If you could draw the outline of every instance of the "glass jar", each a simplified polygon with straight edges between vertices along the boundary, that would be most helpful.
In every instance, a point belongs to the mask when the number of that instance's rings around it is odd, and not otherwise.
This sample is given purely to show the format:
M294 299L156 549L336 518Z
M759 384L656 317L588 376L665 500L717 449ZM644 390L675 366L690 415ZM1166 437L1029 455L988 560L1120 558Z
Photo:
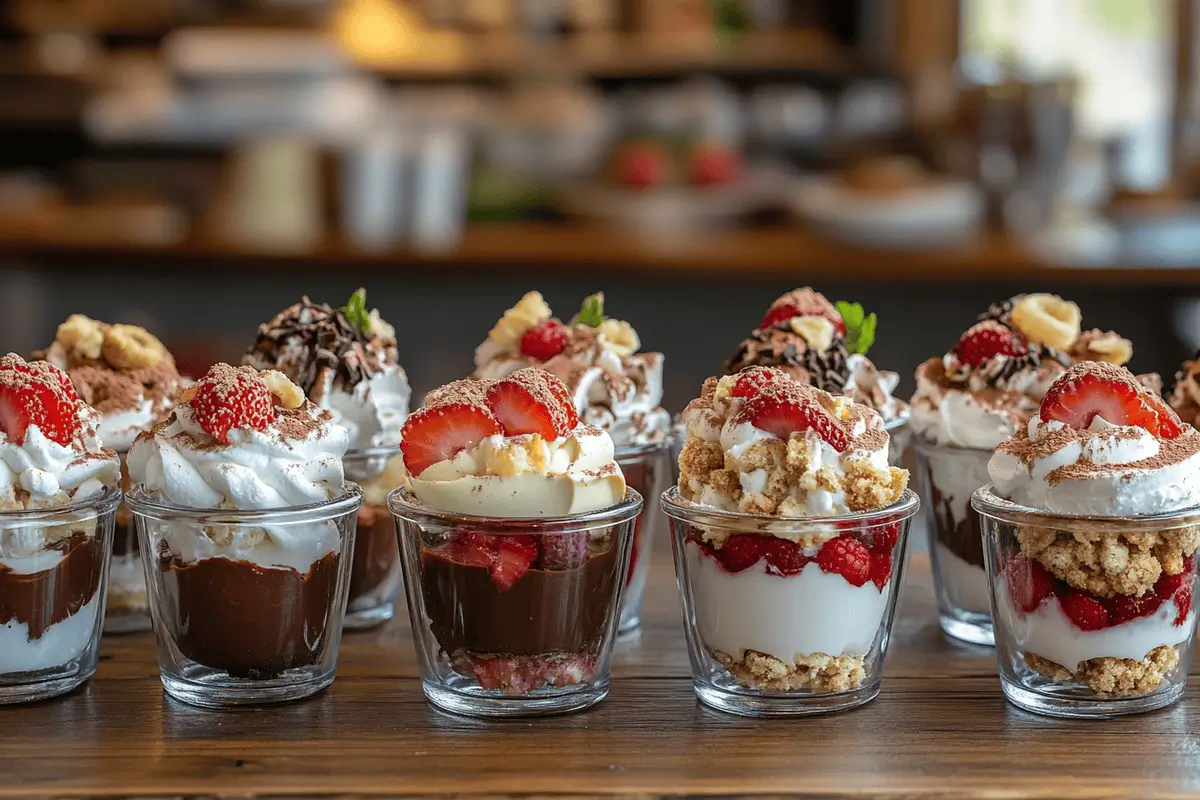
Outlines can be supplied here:
M357 516L363 492L350 482L341 497L319 504L258 511L188 509L161 503L138 486L125 498L138 527L142 558L149 581L150 610L156 637L161 681L169 695L191 704L210 708L291 701L314 694L333 683L348 592Z
M828 517L778 517L725 511L697 505L680 497L676 486L664 494L661 502L670 520L675 563L684 614L695 692L704 705L744 716L778 716L826 713L865 704L878 694L903 569L908 528L920 502L911 490L887 508L867 513Z
M657 538L666 534L664 517L658 502L651 502L636 519L634 536L621 607L620 633L626 633L639 628L644 594L649 574L653 544ZM664 441L650 444L623 446L616 449L615 458L625 477L627 484L644 498L658 498L666 488L670 479L670 441Z
M998 665L1003 690L1009 702L1031 712L1062 717L1109 717L1155 710L1177 702L1185 691L1196 619L1192 603L1196 574L1194 555L1200 540L1200 508L1136 518L1088 517L1054 514L1019 506L995 495L990 484L976 491L971 502L981 517L994 618Z
M127 507L122 502L116 513L104 624L104 632L108 634L120 634L147 631L151 629L145 577L139 552L138 539L132 516ZM126 462L127 452L119 452L121 467L121 489L126 492L131 488Z
M363 503L359 510L353 555L345 627L352 630L372 628L389 620L395 615L401 583L400 563L395 524L387 505L387 495L404 482L403 458L395 446L351 451L342 458L346 477L359 485L363 492Z
M578 711L598 703L607 695L622 592L626 581L636 519L644 503L636 490L629 489L623 502L603 510L564 517L517 519L468 516L423 507L402 487L389 496L389 506L396 517L409 610L424 692L434 705L446 711L480 717L527 716Z
M115 518L122 492L112 487L99 495L66 505L49 508L0 511L0 704L41 700L69 692L87 681L96 671Z

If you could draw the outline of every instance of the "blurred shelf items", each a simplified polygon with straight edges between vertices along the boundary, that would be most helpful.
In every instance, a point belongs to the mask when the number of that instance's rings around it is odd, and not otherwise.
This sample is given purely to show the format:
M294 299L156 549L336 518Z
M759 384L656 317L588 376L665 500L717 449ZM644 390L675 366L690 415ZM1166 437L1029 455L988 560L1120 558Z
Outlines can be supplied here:
M397 0L8 0L0 15L0 257L35 262L95 254L129 266L141 255L234 260L358 260L366 264L438 261L518 266L542 261L723 274L749 270L775 274L820 267L933 278L1075 270L1087 275L1178 275L1186 283L1200 282L1200 0Z

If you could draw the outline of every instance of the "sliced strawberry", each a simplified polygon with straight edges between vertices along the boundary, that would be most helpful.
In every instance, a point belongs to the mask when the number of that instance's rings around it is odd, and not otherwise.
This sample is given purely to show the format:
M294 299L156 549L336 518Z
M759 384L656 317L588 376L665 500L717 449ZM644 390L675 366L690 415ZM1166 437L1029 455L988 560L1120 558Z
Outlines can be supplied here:
M446 401L417 411L408 417L402 429L401 451L406 468L412 476L419 477L429 466L452 458L464 449L474 446L486 437L504 433L503 429L488 409L465 403Z
M1175 411L1159 396L1152 392L1148 392L1143 399L1158 415L1159 425L1158 436L1164 439L1174 439L1181 435L1189 426L1185 425Z
M871 560L870 573L870 578L877 588L882 592L891 578L893 559L891 547L885 546L877 546L869 551Z
M11 441L19 445L24 443L28 427L35 425L45 437L62 445L68 445L80 429L79 416L80 400L65 372L48 362L26 362L14 353L0 358L0 431Z
M579 419L577 410L574 404L574 400L565 384L560 380L557 379L547 382L549 389L558 401L566 416L566 423L568 430L572 430L579 425Z
M1148 592L1139 597L1123 595L1116 595L1105 604L1109 612L1111 624L1115 626L1135 619L1152 615L1161 607L1164 600L1152 592Z
M1174 622L1177 627L1185 622L1191 610L1193 590L1195 575L1192 557L1189 556L1185 562L1183 571L1175 575L1162 574L1154 586L1153 593L1160 603L1173 599L1179 611Z
M520 344L520 350L523 355L538 361L547 361L562 353L565 349L568 337L568 329L558 320L551 319L538 323L524 332Z
M954 350L959 362L976 367L998 356L1014 357L1029 352L1026 340L1014 330L994 320L986 320L973 326L961 337Z
M790 384L791 380L787 373L777 368L759 367L751 367L738 372L731 391L731 397L748 398L759 395L766 386L773 385Z
M536 368L521 369L506 378L492 384L487 391L485 402L507 435L537 434L548 440L553 440L569 433L576 426L570 423L573 415L577 421L573 405L562 400L565 389L556 377ZM562 390L557 387L551 388L556 382Z
M719 561L728 572L735 573L740 572L754 565L761 559L763 552L763 538L756 534L738 534L728 538L722 546L716 550L716 555Z
M1108 611L1102 603L1096 598L1077 590L1069 590L1060 600L1063 611L1076 627L1084 631L1094 631L1111 626L1111 619Z
M1004 570L1004 576L1008 584L1010 595L1013 601L1022 612L1029 613L1037 609L1045 599L1054 593L1054 579L1040 563L1029 559L1023 555L1018 555L1010 561Z
M249 367L235 367L222 363L213 366L195 386L194 396L189 402L194 418L203 430L219 442L228 443L228 436L231 430L264 430L277 418L273 394L257 371Z
M767 574L783 577L789 577L799 574L812 559L805 555L801 546L794 542L776 537L769 537L764 541L762 548L763 556L767 564Z
M844 321L834 305L824 296L810 288L805 287L788 293L775 300L769 308L759 326L760 329L766 329L796 317L814 316L826 318L832 323L839 334L844 336L846 332Z
M523 535L505 535L496 537L499 541L494 560L488 572L495 586L502 592L509 590L532 566L539 556L539 548L535 537Z
M867 548L857 537L843 534L825 543L817 553L817 562L823 571L842 575L853 586L862 586L871 578L871 555Z
M749 399L738 413L739 421L748 421L755 427L772 434L786 441L793 432L813 429L826 442L839 452L844 451L849 443L849 435L841 423L828 413L815 402L797 393L779 392L764 392L756 397Z
M548 570L569 570L578 568L587 562L590 552L590 538L588 533L584 531L558 534L543 534L540 538L540 568Z
M1151 396L1139 386L1127 370L1116 367L1085 362L1072 367L1052 385L1042 401L1040 415L1043 422L1058 421L1072 428L1087 429L1098 415L1111 424L1141 427L1156 436L1163 434L1163 418L1156 403L1149 402ZM1175 427L1168 418L1166 428L1172 431Z
M498 537L492 535L479 533L462 533L438 549L438 553L448 559L463 565L482 568L490 568L494 561L498 547Z
M665 179L669 158L665 148L655 142L635 142L622 149L617 155L617 170L621 179L627 186L637 189L647 189L658 185Z
M731 184L740 176L742 165L741 160L737 152L725 146L708 144L698 146L689 154L689 177L692 183L699 186L717 186Z

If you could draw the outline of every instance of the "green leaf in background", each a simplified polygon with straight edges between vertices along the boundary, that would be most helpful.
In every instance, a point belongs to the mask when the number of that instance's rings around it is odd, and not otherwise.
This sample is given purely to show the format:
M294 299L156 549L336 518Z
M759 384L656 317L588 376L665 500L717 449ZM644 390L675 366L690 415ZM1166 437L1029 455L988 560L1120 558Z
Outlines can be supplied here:
M736 34L744 32L750 28L752 21L741 0L711 0L712 11L715 27L719 34Z
M584 301L580 311L575 317L574 322L596 328L600 326L604 319L603 308L604 296L602 292L598 292L586 298Z
M371 324L370 315L366 306L366 295L365 288L359 288L351 297L346 306L342 309L349 322L364 333L369 332Z
M846 340L847 350L853 354L866 354L875 340L877 317L875 313L866 314L861 304L844 301L837 301L836 306L843 319L846 329Z

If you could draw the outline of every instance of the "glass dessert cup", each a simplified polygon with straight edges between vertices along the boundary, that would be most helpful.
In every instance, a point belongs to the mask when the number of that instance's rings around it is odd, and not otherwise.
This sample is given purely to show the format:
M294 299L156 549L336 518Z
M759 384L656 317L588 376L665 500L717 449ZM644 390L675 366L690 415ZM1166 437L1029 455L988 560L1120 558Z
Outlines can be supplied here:
M486 518L439 511L418 504L406 488L393 491L388 502L397 524L410 617L425 695L438 709L476 717L534 716L580 711L601 701L607 695L620 606L634 535L634 521L642 509L642 497L631 488L622 503L597 511L566 517L519 519ZM529 548L525 570L504 578L505 563L494 554L518 552ZM562 563L545 563L550 552Z
M1146 712L1178 702L1185 689L1197 616L1190 606L1196 576L1193 556L1184 556L1200 536L1200 508L1139 518L1087 517L1052 514L1020 506L995 496L989 484L975 492L972 504L981 517L995 622L997 654L1002 687L1007 700L1027 711L1059 717L1109 717ZM1086 575L1089 589L1077 589L1042 565L1047 560L1060 569L1079 565L1085 549L1105 559L1125 554L1119 581L1097 579L1103 572L1077 570L1067 575L1077 584ZM1143 567L1161 558L1183 564L1175 576ZM1138 550L1153 543L1153 555Z
M353 555L345 627L351 630L369 629L392 619L396 612L401 582L401 573L395 523L387 507L387 495L403 482L402 457L395 446L351 451L342 458L347 479L356 482L363 490L363 503L359 510Z
M654 542L659 535L664 524L661 507L656 503L650 503L636 519L632 547L621 605L620 633L628 633L639 627L644 594L649 574L651 554ZM671 470L668 461L670 453L670 442L665 440L654 444L624 446L616 449L615 458L625 477L627 484L643 497L657 498L667 486Z
M909 445L913 437L907 413L887 421L884 426L889 435L890 442L889 451L889 465L894 466L901 466Z
M877 695L902 576L908 527L920 504L914 492L908 491L893 505L868 513L821 518L777 517L722 511L690 503L673 487L662 496L662 504L670 520L674 555L696 694L702 703L719 710L754 717L819 714L847 709L867 703ZM843 574L825 571L815 555L832 535L850 535L869 550L872 576L854 586ZM737 537L743 537L737 551L725 551Z
M122 493L114 487L88 500L51 508L0 511L0 540L9 556L0 558L0 704L36 701L67 693L86 682L97 669L115 517Z
M209 708L280 703L308 697L333 683L348 593L356 524L363 493L354 483L347 483L342 497L319 504L261 511L191 509L163 504L137 487L125 498L137 524L144 567L149 580L150 611L157 642L160 678L168 694L190 704Z
M129 509L122 503L117 510L113 540L111 564L108 585L104 630L105 634L121 634L148 631L151 627L145 578L140 557L136 527ZM127 452L118 452L121 463L121 491L130 491L130 481L126 464Z
M993 451L936 445L914 436L917 459L915 480L928 521L930 558L940 626L945 634L955 639L978 645L992 646L994 642L990 595L984 556L984 544L978 515L971 509L971 497L975 491L989 482L988 465Z

